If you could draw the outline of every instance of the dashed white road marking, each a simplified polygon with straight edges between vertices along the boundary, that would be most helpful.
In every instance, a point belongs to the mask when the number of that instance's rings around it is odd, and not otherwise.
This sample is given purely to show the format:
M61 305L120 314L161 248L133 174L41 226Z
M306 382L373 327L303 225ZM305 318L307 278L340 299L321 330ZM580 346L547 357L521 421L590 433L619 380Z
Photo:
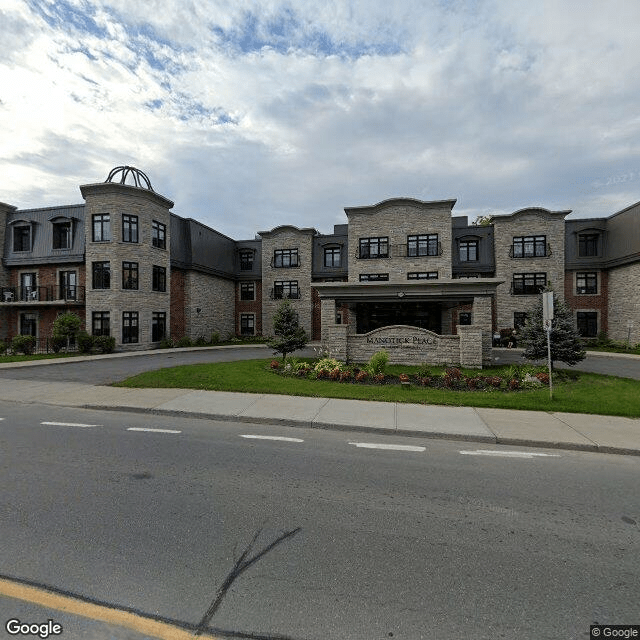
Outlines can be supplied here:
M421 446L407 445L382 444L362 442L350 442L347 444L355 446L359 448L364 448L388 450L392 450L416 452L422 452L426 450L426 447Z
M509 451L487 450L477 450L473 451L467 450L461 450L459 453L463 455L476 455L495 456L510 457L523 458L546 457L561 457L560 454L537 453L533 452Z
M44 421L39 424L51 426L69 426L74 427L85 428L98 427L103 425L95 424L71 423L64 422Z
M156 428L144 428L130 427L125 430L139 432L166 433L178 434L183 432L180 430L164 429Z
M305 441L303 439L287 437L277 436L270 436L258 435L244 434L239 437L250 439L273 440L277 441L294 442L301 443Z

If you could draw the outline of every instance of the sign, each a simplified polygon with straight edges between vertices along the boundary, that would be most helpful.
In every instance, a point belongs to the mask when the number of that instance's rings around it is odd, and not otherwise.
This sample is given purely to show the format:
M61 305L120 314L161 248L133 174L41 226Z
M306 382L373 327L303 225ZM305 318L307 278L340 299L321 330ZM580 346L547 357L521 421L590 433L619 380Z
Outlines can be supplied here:
M552 321L554 317L554 309L553 292L549 291L549 292L542 292L543 310L543 325L546 331L551 331Z

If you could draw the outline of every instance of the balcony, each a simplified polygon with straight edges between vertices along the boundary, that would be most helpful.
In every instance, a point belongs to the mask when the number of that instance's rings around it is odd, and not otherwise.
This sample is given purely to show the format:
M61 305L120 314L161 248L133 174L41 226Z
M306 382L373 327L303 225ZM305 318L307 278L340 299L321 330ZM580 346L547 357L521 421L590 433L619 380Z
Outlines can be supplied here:
M552 254L551 244L547 244L543 245L540 243L530 247L525 248L524 250L519 246L514 249L513 244L509 248L509 257L515 259L523 259L546 258L550 257Z
M291 291L287 290L277 289L270 289L270 300L296 299L300 299L301 297L300 289Z
M369 251L361 252L359 247L355 254L355 258L361 260L370 260L392 258L422 258L437 257L442 255L442 246L439 241L427 247L413 247L409 248L406 243L389 245L387 251L375 253Z
M76 285L64 286L12 287L4 287L0 288L0 304L29 305L40 305L44 303L57 305L78 304L84 304L85 300L85 287L81 287Z

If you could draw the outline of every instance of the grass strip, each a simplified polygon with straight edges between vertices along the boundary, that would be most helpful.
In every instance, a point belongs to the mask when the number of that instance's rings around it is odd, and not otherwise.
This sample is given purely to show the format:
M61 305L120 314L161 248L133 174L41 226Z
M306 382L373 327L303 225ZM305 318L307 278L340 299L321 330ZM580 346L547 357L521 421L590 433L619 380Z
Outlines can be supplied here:
M298 378L278 375L268 368L271 359L237 361L181 366L142 373L115 384L115 386L134 388L175 388L274 394L442 405L581 413L633 417L640 417L640 381L624 378L571 371L576 380L554 382L554 397L550 400L548 387L543 387L509 392L501 390L456 391L444 389L423 388L415 385L406 388L394 384L370 385ZM466 372L473 375L503 375L508 368L494 368ZM417 367L389 367L390 372L396 373L401 371L412 374Z

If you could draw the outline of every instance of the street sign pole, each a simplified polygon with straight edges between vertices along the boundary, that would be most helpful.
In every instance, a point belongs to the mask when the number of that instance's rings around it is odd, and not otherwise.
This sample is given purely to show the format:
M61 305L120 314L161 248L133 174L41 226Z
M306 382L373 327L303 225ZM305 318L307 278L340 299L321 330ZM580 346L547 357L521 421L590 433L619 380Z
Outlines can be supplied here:
M549 379L550 399L553 398L552 364L551 359L551 337L552 321L554 317L554 312L553 291L542 292L543 302L543 322L544 328L547 334L548 367L549 375Z

